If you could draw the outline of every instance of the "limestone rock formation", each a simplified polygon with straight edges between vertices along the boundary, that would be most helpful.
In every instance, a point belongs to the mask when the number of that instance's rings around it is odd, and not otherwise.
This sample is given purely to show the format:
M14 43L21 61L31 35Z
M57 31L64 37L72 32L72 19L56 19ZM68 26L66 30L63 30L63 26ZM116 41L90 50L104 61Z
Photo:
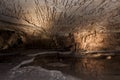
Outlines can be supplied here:
M24 44L30 44L30 42L32 46L37 46L33 44L36 44L42 48L52 48L57 49L62 48L72 50L83 51L87 51L108 50L119 50L120 48L120 19L120 1L118 0L10 0L12 1L7 0L4 0L0 1L0 29L5 30L11 30L17 32L22 38ZM0 36L1 43L3 43L1 38Z

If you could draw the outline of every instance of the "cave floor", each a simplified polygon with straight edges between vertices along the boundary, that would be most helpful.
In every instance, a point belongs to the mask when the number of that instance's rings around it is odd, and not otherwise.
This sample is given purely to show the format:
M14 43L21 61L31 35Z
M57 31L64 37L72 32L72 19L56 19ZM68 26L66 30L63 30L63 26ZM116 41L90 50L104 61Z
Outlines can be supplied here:
M60 71L65 75L69 75L82 80L120 80L120 56L113 56L110 58L80 58L72 57L72 55L66 52L60 52L60 54L56 51L47 51L36 49L26 49L22 50L18 50L9 52L9 51L4 52L5 54L14 53L14 55L0 55L0 80L4 80L4 79L7 75L8 72L12 69L17 69L22 67L33 66L39 66L48 70L55 70Z

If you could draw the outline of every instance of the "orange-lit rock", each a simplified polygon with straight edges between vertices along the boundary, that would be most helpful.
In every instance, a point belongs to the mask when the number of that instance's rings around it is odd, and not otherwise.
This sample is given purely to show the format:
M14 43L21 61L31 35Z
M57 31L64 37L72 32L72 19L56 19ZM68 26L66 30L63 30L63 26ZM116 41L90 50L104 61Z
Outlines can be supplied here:
M0 1L1 5L0 6L0 29L5 30L10 30L14 31L19 34L22 39L23 43L28 45L32 45L33 47L38 46L41 48L45 48L49 49L52 48L57 49L61 49L61 48L79 52L80 51L88 51L109 50L119 50L120 48L120 37L119 39L120 33L120 7L120 3L118 0L114 1L108 0L61 0L50 0L52 1L46 0L24 0L26 1L22 0L21 1L17 0L11 0L13 1L6 0L1 0L3 1ZM2 43L2 38L1 41Z

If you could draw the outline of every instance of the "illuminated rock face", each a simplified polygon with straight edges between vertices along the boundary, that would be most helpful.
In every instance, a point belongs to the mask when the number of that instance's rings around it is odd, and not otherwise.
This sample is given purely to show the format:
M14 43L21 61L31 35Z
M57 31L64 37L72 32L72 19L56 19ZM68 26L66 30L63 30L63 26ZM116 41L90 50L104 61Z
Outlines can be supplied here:
M3 30L11 30L16 32L20 35L23 42L23 43L27 44L31 44L35 46L37 45L46 48L52 48L56 49L61 48L72 50L78 50L76 51L83 50L93 51L100 50L119 50L120 44L119 46L120 38L119 40L120 24L120 1L118 0L13 0L11 1L7 0L4 0L0 1L0 29Z
M77 51L85 50L90 51L97 51L102 50L100 51L113 50L119 50L120 48L120 44L119 46L120 41L120 37L119 39L120 33L118 32L116 31L118 30L114 31L113 32L113 28L112 28L109 30L104 29L104 26L96 25L91 25L87 28L89 29L80 30L81 32L74 33L74 35L75 41L77 45L76 46Z

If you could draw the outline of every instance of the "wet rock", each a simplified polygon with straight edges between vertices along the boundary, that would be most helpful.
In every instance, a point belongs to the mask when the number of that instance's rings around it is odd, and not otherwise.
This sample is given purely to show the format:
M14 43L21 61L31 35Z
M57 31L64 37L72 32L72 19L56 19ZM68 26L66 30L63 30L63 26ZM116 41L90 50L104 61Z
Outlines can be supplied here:
M79 80L81 79L76 79L71 76L67 76L63 75L60 71L51 70L47 70L40 67L36 67L28 66L30 67L26 67L20 68L16 70L11 70L5 80Z

